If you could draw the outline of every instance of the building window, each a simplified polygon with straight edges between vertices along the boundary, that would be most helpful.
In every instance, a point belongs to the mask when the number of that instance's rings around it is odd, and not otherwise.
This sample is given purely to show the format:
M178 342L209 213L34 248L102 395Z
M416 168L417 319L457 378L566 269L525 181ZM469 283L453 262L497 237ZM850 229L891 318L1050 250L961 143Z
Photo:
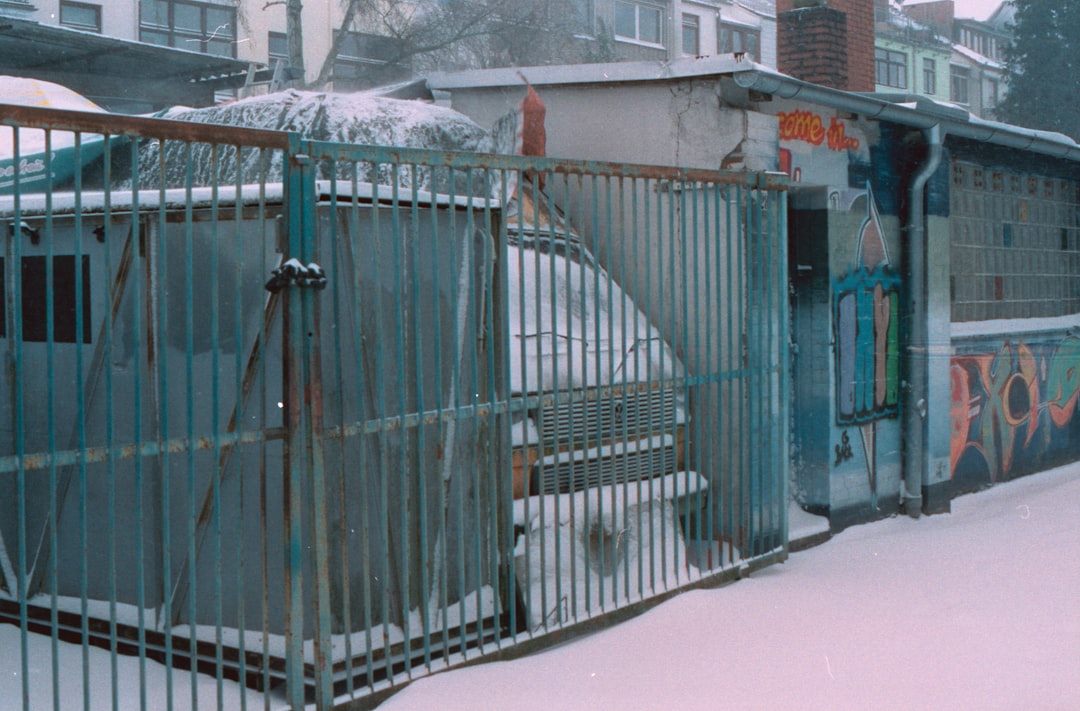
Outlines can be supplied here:
M961 104L969 104L969 84L970 70L965 67L952 66L951 69L951 101Z
M901 89L907 89L907 57L904 53L875 48L875 64L876 84Z
M236 11L234 7L182 0L140 0L140 41L198 52L235 58L236 22Z
M616 1L615 6L615 35L618 39L635 41L655 45L662 45L663 36L662 29L663 14L661 7L642 3Z
M398 42L392 38L379 35L350 31L339 47L333 70L334 81L363 81L370 73L373 67L381 67L396 60L400 54Z
M760 58L759 50L760 44L760 31L756 28L721 22L718 25L718 53L722 54L737 53L744 53L756 58Z
M991 79L988 83L988 89L987 104L985 108L993 108L998 105L1000 97L1000 85L998 80Z
M21 318L22 338L23 342L48 342L49 314L47 308L47 294L50 289L53 297L52 326L52 340L56 343L92 343L91 282L90 257L84 254L77 263L75 256L57 255L52 258L52 279L48 273L48 258L44 256L26 256L21 258ZM0 302L0 338L8 338L7 308ZM0 299L6 300L8 295L5 283L4 257L0 257ZM76 291L76 264L81 272L81 294ZM81 333L77 326L79 310L81 313Z
M102 32L101 17L101 7L97 5L78 2L61 1L60 6L60 24L74 29L98 33Z
M700 56L700 30L699 19L697 15L689 14L682 14L682 54L690 56Z
M583 0L574 3L574 11L577 15L576 20L578 35L590 38L594 36L594 22L595 12L593 0Z
M936 93L936 63L934 59L924 58L923 63L923 92L928 95L932 95Z
M278 32L269 32L268 37L268 64L273 65L280 59L286 66L289 61L287 34Z

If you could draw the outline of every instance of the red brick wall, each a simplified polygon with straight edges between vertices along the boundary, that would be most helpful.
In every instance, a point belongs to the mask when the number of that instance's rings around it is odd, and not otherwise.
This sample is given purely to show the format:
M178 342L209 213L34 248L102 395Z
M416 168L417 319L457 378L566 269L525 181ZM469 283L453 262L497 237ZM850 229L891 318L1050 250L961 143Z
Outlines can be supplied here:
M795 9L793 0L777 0L778 46L778 69L782 72L803 80L835 88L859 92L872 92L874 88L874 14L875 0L830 0L819 5Z
M848 89L847 19L845 14L829 7L819 6L778 13L778 70L799 79L821 85L841 89Z

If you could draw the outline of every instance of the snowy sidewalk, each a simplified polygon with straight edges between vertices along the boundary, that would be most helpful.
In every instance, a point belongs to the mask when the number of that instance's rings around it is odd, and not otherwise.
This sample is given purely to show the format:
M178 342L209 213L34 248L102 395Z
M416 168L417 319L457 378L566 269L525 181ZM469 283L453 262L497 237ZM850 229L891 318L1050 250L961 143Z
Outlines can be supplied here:
M792 555L787 563L765 569L726 588L685 593L628 622L550 651L510 662L485 664L421 679L380 706L380 711L418 709L768 709L1080 709L1080 465L1023 478L952 502L952 514L912 519L900 517L847 529L824 545Z

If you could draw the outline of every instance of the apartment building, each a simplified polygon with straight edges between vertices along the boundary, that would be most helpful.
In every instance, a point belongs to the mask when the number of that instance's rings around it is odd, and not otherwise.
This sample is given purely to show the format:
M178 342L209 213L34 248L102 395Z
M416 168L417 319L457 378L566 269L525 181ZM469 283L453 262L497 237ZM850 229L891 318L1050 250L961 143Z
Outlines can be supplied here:
M337 37L348 17L340 0L306 0L302 4L303 68L289 66L286 4L249 0L0 0L0 14L18 21L7 33L24 36L30 29L58 28L62 31L49 42L90 47L93 34L126 43L120 54L135 57L149 45L217 58L217 73L232 75L231 81L216 81L213 92L187 96L190 104L220 99L254 81L265 83L273 77L280 83L301 79L346 92L387 83L436 69L455 69L518 64L560 64L595 61L670 60L685 56L744 55L770 67L776 64L775 12L773 0L564 0L565 7L549 9L551 30L470 40L438 51L418 54L386 30L385 17L377 22L359 13L352 17L346 35ZM12 74L40 73L49 60L35 61L33 70L4 59L0 51L0 71ZM425 11L424 2L386 3L401 18ZM125 70L135 81L154 61L129 61ZM95 75L98 53L88 50L81 69L87 76ZM148 109L163 101L127 101L127 110ZM158 63L177 62L181 54L158 54ZM557 42L551 41L553 32L562 34ZM333 59L327 60L338 39Z
M953 0L902 3L888 0L776 0L778 69L785 74L823 86L855 92L889 94L896 96L921 95L956 104L982 118L994 118L994 110L1006 91L1003 53L1010 39L1009 27L1013 7L1005 1L987 21L957 18Z
M927 2L906 3L891 12L893 16L901 15L918 23L923 29L951 42L946 79L947 84L937 83L937 93L920 90L919 92L956 103L979 117L990 119L996 118L994 113L1006 90L1004 52L1012 38L1009 28L1014 16L1014 7L1008 2L1003 2L986 21L956 17L954 0L931 0Z

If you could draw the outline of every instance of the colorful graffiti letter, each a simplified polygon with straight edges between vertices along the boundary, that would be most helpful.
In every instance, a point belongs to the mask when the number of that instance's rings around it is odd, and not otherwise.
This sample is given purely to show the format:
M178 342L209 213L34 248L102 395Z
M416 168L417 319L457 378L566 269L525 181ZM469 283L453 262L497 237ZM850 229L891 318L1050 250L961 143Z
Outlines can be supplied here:
M802 141L819 147L824 142L826 131L822 119L819 115L803 110L797 110L790 113L778 113L780 140L796 141Z
M1059 341L1006 341L996 350L954 356L951 363L952 381L952 403L951 462L953 478L976 484L1010 478L1075 459L1080 451L1080 423L1077 419L1077 405L1080 398L1080 336L1067 334Z

